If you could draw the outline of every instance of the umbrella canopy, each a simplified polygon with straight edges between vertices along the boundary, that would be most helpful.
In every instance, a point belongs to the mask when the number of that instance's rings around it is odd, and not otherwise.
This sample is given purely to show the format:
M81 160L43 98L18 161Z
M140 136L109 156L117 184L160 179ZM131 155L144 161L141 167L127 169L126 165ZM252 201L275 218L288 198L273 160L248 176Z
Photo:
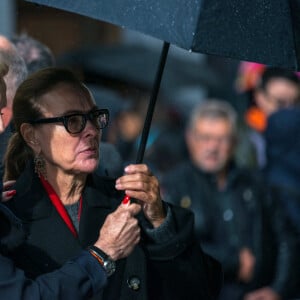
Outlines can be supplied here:
M257 62L273 66L283 67L299 71L300 59L300 24L299 20L300 4L299 0L232 0L228 1L218 0L166 0L162 1L152 0L75 0L26 0L33 2L65 10L112 23L129 29L136 30L192 51L249 61Z
M86 46L69 51L57 59L57 63L63 66L66 65L82 69L85 74L85 78L97 81L97 78L111 79L149 91L152 89L159 59L160 53L159 49L154 49L143 45L121 44L116 45ZM202 87L211 90L221 89L220 79L210 66L200 60L187 61L176 56L171 50L168 55L160 88L160 92L162 92L164 97L170 97L174 100L174 94L179 92L180 88L195 86Z

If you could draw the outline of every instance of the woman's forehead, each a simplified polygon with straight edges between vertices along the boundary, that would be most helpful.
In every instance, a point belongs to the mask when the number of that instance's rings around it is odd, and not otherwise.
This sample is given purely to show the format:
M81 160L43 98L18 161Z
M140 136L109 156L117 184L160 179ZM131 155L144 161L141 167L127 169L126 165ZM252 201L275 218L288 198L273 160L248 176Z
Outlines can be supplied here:
M40 97L41 102L43 107L47 110L60 112L65 111L71 110L84 111L88 110L95 106L95 103L93 99L88 93L84 92L81 88L67 84L59 84L49 91Z

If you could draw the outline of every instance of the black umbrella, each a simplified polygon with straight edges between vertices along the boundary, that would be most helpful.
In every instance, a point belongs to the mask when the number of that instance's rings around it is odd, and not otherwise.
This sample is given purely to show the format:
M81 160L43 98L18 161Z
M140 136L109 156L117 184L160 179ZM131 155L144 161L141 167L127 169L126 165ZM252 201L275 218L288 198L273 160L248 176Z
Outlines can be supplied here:
M165 41L163 47L150 101L137 159L137 164L142 161L157 96L167 56L170 43L192 51L249 61L259 62L264 64L298 70L300 61L300 24L299 20L300 4L299 0L191 0L184 1L180 0L88 0L26 0L28 1L76 13L121 26L121 27L139 31Z
M300 57L299 41L300 35L299 8L300 4L299 0L187 0L165 0L161 1L155 0L53 0L27 0L33 2L76 13L131 29L136 30L192 51L223 56L237 59L257 62L269 65L294 69L299 69Z

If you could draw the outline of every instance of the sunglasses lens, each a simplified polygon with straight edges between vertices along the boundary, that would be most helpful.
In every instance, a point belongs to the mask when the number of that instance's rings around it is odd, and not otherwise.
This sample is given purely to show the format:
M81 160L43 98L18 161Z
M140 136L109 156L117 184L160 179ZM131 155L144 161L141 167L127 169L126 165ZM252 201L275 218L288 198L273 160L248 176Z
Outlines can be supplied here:
M89 120L92 122L97 129L102 129L106 127L108 123L109 116L107 112L100 110L96 110L98 111L94 111L87 114L76 114L69 116L66 117L67 119L66 125L69 132L73 134L80 133L84 129L86 125L86 121Z
M104 113L106 112L97 111L92 114L92 121L95 125L97 128L102 129L106 127L108 123L108 114Z
M84 116L82 115L73 115L68 117L67 124L68 131L71 133L78 133L82 131L84 127L85 123Z

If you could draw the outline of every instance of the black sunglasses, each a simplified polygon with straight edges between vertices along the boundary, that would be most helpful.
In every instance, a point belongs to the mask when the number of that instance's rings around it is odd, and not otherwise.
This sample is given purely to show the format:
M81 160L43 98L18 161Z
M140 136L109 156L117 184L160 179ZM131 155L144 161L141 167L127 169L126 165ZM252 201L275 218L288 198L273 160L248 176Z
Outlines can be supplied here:
M105 128L108 124L109 118L109 113L108 109L97 109L91 111L87 113L75 113L64 116L59 117L47 118L43 118L35 120L28 121L29 124L42 124L62 122L68 133L75 134L82 132L86 126L87 120L91 121L97 129L101 129Z

